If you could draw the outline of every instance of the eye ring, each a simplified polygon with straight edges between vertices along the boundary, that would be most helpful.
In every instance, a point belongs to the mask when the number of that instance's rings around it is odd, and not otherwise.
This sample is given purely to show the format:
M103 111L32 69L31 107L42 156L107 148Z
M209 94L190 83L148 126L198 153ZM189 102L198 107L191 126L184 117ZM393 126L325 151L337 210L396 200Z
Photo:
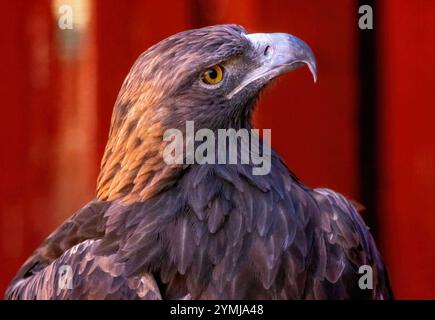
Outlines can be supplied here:
M216 85L220 83L223 79L224 71L221 65L217 64L207 69L202 75L201 79L204 84L209 85Z

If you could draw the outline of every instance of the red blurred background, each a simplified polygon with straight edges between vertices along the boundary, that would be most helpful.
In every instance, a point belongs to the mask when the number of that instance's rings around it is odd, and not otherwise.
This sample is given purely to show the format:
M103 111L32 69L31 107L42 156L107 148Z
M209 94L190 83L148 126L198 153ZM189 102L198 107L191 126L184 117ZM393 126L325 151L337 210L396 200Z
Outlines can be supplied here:
M3 15L0 21L0 83L1 111L0 135L2 143L0 162L0 295L23 261L47 235L67 217L95 196L95 183L108 132L112 108L120 85L137 56L151 45L178 31L218 23L239 23L252 32L287 32L306 40L317 55L320 81L314 85L306 69L286 76L263 96L256 119L258 126L272 129L272 144L285 158L290 168L307 183L313 186L328 186L363 204L366 208L363 215L373 230L388 267L396 297L403 299L435 299L435 195L435 125L435 105L432 97L435 78L435 2L430 0L408 1L384 0L373 7L375 14L374 30L359 30L358 25L358 7L371 1L273 1L245 0L117 1L42 0L38 1L1 1ZM74 27L71 31L58 28L59 7L62 3L73 6Z

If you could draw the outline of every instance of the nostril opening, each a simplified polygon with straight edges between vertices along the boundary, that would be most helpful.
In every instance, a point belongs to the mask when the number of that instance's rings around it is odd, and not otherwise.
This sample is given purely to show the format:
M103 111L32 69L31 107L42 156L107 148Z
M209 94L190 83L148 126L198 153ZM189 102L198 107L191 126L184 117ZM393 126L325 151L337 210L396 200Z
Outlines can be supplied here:
M264 54L265 56L269 56L271 51L271 46L269 45L267 45L264 50Z

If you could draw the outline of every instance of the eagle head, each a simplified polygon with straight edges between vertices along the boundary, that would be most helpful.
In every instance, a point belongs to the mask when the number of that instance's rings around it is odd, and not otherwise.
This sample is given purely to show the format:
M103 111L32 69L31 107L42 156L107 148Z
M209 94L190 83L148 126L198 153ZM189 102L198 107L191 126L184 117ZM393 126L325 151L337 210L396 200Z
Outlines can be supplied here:
M196 129L250 128L253 107L261 90L273 79L282 74L304 65L308 66L316 81L316 61L312 51L305 42L289 34L279 33L266 34L260 33L248 34L243 27L236 25L218 25L178 33L160 42L141 54L133 66L123 84L115 104L109 137L102 163L97 189L98 199L109 200L125 197L132 201L144 200L168 185L180 171L180 167L172 167L163 163L161 155L164 146L162 138L164 130L171 128L184 130L186 121L194 121Z

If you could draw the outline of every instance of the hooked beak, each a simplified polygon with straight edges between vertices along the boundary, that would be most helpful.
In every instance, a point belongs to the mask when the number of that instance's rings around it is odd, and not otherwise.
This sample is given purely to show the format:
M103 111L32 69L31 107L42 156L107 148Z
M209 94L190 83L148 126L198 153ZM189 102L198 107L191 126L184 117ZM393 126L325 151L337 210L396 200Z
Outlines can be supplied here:
M243 79L241 84L228 95L228 99L236 94L249 84L259 80L264 83L282 74L296 69L302 66L307 65L312 75L315 83L317 79L317 73L316 60L313 52L309 46L302 40L289 34L281 33L257 33L246 35L257 54L260 66L250 73Z

